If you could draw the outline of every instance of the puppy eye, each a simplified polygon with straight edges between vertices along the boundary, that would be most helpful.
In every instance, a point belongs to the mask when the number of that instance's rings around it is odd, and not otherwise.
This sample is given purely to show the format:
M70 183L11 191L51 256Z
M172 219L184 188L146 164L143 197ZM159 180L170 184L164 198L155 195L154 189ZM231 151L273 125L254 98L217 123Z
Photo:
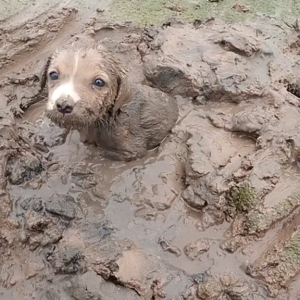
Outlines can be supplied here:
M49 76L51 80L57 80L58 78L59 77L57 72L54 71L50 73Z
M104 87L105 85L105 83L102 79L98 78L94 80L93 84L98 87Z

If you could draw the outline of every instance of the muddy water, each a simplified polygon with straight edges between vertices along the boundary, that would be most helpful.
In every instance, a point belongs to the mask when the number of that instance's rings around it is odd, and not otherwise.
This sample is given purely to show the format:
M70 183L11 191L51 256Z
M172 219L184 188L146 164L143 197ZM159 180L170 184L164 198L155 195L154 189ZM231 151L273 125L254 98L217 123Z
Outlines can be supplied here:
M225 224L201 232L197 226L203 217L201 211L196 211L185 205L180 198L181 189L179 180L177 190L170 190L165 185L165 174L174 163L173 159L167 156L157 158L156 150L150 151L144 159L130 163L114 162L101 158L101 152L96 147L85 145L79 141L79 134L75 131L67 134L62 145L52 147L51 151L53 154L46 180L34 192L35 197L45 199L56 193L68 194L75 198L81 208L82 218L74 225L80 228L86 221L95 222L104 217L117 228L116 236L121 239L131 239L139 247L149 250L174 266L192 275L208 271L215 272L231 271L245 277L240 268L245 259L240 255L227 257L227 255L220 252L219 243L224 240L224 233L229 225ZM46 140L59 134L61 130L51 123L44 115L45 103L41 102L28 109L22 117L22 122L29 122L37 129L36 134L44 136ZM201 238L207 240L210 245L210 251L198 260L190 261L184 254L184 247L191 242ZM26 188L17 188L12 186L9 192L17 205L20 198L28 198L32 197L32 191ZM181 255L179 256L164 251L159 244L161 237L173 242L172 245L179 249ZM163 207L157 211L153 203L160 202L163 198L168 197L171 192L172 210L165 212ZM253 151L253 141L245 140L243 147L239 152L245 156ZM240 141L234 134L230 134L226 142L236 147L241 147ZM180 98L179 104L183 111L190 111L194 108L188 101ZM224 109L224 105L213 105L204 107L206 112L217 107ZM202 128L206 133L213 134L212 130L219 131L208 125L208 129ZM79 186L74 183L74 177L83 178ZM16 216L22 214L16 204L14 212ZM92 175L92 180L84 180ZM231 110L230 106L226 106L227 110ZM97 187L89 188L89 184ZM178 124L183 120L179 119ZM188 127L193 128L192 124Z
M180 175L181 171L176 166L176 162L170 155L157 155L157 149L149 152L148 156L141 160L129 163L114 162L101 158L101 152L93 146L87 146L81 143L77 132L71 132L66 135L46 118L43 113L45 104L41 102L29 108L18 122L24 126L29 126L35 129L35 135L44 137L46 141L63 134L64 138L62 144L51 147L51 159L47 173L42 176L37 185L28 189L27 185L21 187L11 186L7 188L14 203L13 215L16 220L24 226L24 199L31 199L33 194L36 199L49 199L54 194L65 194L73 197L79 208L76 220L73 221L72 228L76 228L76 235L83 236L86 244L91 245L99 241L99 237L91 226L97 226L103 218L115 228L114 236L120 240L129 239L139 248L146 249L149 253L159 257L172 266L184 271L188 275L232 272L242 278L247 278L241 266L245 263L245 257L240 254L229 255L221 251L219 245L224 239L224 232L230 227L227 222L204 231L199 227L205 216L200 210L195 210L186 205L180 197L182 186ZM204 240L209 246L209 251L194 260L190 260L185 254L184 248L189 244L200 239ZM239 147L241 155L246 155L252 152L254 145L252 139L246 139L241 144L239 135L230 132L225 142L232 147ZM179 98L179 104L181 108L181 117L177 123L181 124L186 119L186 111L194 111L194 106L187 100ZM218 139L219 131L207 123L207 128L200 129ZM224 105L211 104L198 111L209 111L216 108L225 109ZM175 177L175 184L170 187L166 184L173 172L179 172ZM170 244L173 249L167 250L162 247L162 240ZM163 148L171 142L168 138L161 147ZM191 123L188 127L192 130L196 124ZM226 157L226 149L220 145L216 147L225 150ZM40 260L39 255L33 260ZM167 209L172 204L172 210ZM229 105L227 109L232 110Z

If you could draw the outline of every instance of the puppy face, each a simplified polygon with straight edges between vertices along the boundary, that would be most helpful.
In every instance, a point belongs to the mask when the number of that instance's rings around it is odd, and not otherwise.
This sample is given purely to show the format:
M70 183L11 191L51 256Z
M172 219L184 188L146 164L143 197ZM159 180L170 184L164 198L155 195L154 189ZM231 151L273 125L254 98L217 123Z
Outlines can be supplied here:
M127 96L127 76L126 72L118 60L109 53L105 48L100 45L92 45L94 46L77 48L71 47L57 50L49 60L45 70L45 77L48 84L48 99L46 107L46 115L59 126L79 129L88 126L92 125L104 119L107 115L108 111L119 105Z

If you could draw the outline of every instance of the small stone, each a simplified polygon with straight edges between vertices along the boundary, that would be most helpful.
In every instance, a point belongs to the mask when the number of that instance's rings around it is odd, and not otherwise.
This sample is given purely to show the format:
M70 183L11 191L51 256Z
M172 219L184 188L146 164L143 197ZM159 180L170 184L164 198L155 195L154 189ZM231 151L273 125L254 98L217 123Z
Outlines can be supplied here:
M45 247L46 246L50 244L53 244L58 242L62 237L62 230L56 227L52 227L52 228L45 230L43 237L41 241L41 246Z
M206 204L206 202L196 195L195 194L191 186L190 186L185 190L183 191L182 196L183 200L190 206L193 208L198 209L202 209Z
M204 273L200 273L192 275L192 278L194 282L198 284L203 283L205 283L206 282L208 278L208 274L206 272Z
M38 213L32 210L29 210L26 214L25 216L26 220L26 229L31 230L29 231L41 232L45 230L45 227L46 229L51 222L52 224L52 219L48 217L42 216Z
M194 260L200 255L206 252L210 249L210 246L207 240L201 239L200 239L196 241L188 244L184 247L184 251L186 255L190 260Z
M223 287L222 287L221 283L215 280L211 280L202 285L199 285L197 292L197 294L199 298L204 300L211 299L222 299L220 298L223 291Z
M158 242L161 246L163 250L163 251L167 251L174 254L178 257L181 256L181 252L179 248L175 246L171 245L171 243L170 242L166 240L162 237L163 238L160 238Z
M237 236L235 237L227 240L221 243L220 247L221 249L226 251L230 253L233 253L239 248L243 245L243 238L239 236Z
M53 195L45 204L47 212L63 217L69 220L71 220L75 218L76 212L76 208L74 204L74 198L68 195L63 195L55 194L57 195Z

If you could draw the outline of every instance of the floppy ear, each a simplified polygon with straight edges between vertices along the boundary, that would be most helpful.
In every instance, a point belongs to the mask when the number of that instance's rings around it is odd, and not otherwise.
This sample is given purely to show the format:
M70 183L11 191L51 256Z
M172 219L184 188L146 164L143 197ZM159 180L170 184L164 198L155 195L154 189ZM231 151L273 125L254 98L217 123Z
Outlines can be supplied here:
M116 57L109 51L104 47L102 43L98 42L97 41L94 45L94 46L97 50L105 59L106 66L111 72L117 80L116 85L116 89L117 89L115 98L113 101L112 106L113 104L112 111L116 113L129 98L130 96L130 88L129 90L127 71L122 65L122 64L118 58Z
M129 97L130 97L130 88L129 90L127 71L123 68L119 62L116 62L118 70L117 71L117 93L114 102L113 111L115 112L119 110L122 106L123 104L127 102Z
M47 75L48 69L50 65L52 57L51 55L47 60L46 63L45 63L40 75L40 91L41 93L44 89L46 85L47 81Z

